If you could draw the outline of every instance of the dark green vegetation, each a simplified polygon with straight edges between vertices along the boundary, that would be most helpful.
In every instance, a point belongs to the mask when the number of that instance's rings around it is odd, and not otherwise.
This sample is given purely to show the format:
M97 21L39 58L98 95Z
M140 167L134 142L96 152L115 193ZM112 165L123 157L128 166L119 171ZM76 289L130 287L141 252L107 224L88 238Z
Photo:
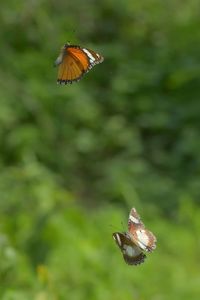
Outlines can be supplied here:
M199 0L180 1L176 0L162 1L157 0L123 1L110 0L96 1L87 0L59 1L52 0L18 1L11 0L1 3L0 18L1 61L0 76L0 248L0 300L125 300L178 300L199 299L200 291L200 206L200 33ZM128 213L132 205L137 208L146 224L158 237L158 247L148 258L144 264L138 267L130 267L125 264L120 253L111 236L113 231L122 229L121 220L126 225ZM68 41L96 50L105 57L104 63L95 67L78 83L68 86L56 86L56 70L52 65L59 52L60 47Z

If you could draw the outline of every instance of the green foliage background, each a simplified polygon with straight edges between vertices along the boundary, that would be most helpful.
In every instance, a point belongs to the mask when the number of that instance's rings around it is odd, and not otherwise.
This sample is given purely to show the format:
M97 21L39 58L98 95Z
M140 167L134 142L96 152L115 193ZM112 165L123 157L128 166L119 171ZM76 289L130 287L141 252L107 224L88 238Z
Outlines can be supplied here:
M200 289L199 257L200 243L200 141L199 137L200 125L200 30L199 0L170 0L166 1L150 0L133 1L129 0L112 0L94 1L34 0L20 1L12 0L1 3L0 18L0 58L0 152L0 299L7 300L83 300L122 300L126 299L141 300L178 300L199 299ZM145 223L158 237L158 245L156 251L150 255L145 263L138 267L130 267L125 264L111 236L113 231L122 230L121 220L126 225L128 212L132 206L136 207L142 216ZM56 86L56 71L53 67L53 63L59 52L60 47L68 41L96 50L105 57L104 63L96 67L79 82L69 86Z

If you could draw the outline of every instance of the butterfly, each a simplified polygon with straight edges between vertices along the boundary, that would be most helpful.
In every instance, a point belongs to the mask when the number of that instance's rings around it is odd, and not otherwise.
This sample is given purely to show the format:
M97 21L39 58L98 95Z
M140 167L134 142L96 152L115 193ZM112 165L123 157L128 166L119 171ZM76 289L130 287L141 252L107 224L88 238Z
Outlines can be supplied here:
M99 54L87 48L82 48L79 46L75 45L65 44L61 49L60 54L53 65L58 66L58 76L57 83L62 84L70 84L76 81L79 81L85 73L86 73L93 67L97 64L103 62L104 58Z
M130 265L137 265L143 263L146 258L146 256L143 251L149 252L153 251L156 247L156 243L157 239L152 232L146 229L140 217L135 208L132 208L129 215L128 224L128 232L121 232L123 233L117 232L113 233L113 237L116 243L121 250L124 258L125 262Z

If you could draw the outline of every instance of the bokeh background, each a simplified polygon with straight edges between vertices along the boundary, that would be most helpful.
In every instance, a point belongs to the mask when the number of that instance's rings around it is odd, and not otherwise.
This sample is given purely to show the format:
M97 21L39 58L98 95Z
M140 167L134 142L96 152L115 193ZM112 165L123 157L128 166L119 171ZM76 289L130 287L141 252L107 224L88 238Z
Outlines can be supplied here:
M139 0L104 0L100 1L84 0L29 0L23 1L11 0L1 2L0 20L0 171L0 300L125 300L178 300L199 299L200 291L200 86L200 19L199 0ZM119 250L112 239L112 232L126 230L129 211L133 205L139 211L147 227L154 232L158 240L157 248L140 267L131 267L125 264ZM80 82L67 86L56 85L57 69L52 67L62 45L68 41L94 50L105 56L105 61L89 72Z

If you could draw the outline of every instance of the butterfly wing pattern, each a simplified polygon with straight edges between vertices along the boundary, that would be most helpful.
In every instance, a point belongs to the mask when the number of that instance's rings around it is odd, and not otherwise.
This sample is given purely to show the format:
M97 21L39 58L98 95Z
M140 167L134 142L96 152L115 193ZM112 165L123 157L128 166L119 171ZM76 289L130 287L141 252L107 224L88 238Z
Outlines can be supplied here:
M146 255L142 252L144 251L149 252L153 251L156 247L156 238L153 234L153 233L146 229L140 217L135 208L132 208L129 215L128 224L128 232L122 233L117 232L113 233L113 237L117 244L120 249L121 249L125 262L130 265L137 265L143 263L146 257Z
M151 231L147 230L144 225L142 221L135 208L132 208L130 214L129 213L128 227L129 233L133 242L143 250L149 252L153 251L156 247L156 238Z
M134 244L127 233L125 233L115 232L114 234L113 232L113 237L116 242L116 243L121 250L124 258L125 262L130 265L137 265L143 263L146 257L146 256L137 245Z
M80 46L74 45L65 44L61 49L61 50L60 54L53 65L58 66L58 76L57 83L60 84L70 84L74 82L79 81L85 73L86 73L93 67L97 64L103 62L104 58L99 54L87 48L81 48Z

